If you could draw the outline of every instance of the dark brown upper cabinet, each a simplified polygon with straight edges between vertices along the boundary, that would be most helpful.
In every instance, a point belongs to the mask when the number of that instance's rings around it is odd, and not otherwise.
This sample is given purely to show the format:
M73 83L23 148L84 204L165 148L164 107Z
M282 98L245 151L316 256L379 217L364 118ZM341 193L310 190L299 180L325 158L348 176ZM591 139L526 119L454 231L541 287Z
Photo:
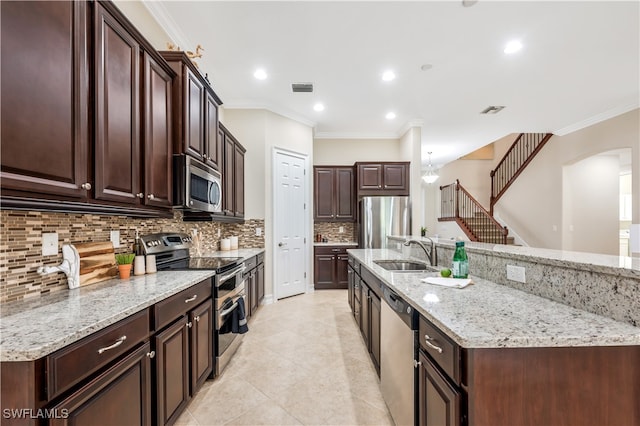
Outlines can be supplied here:
M172 127L171 115L172 109L172 76L153 58L145 51L144 56L144 88L143 92L144 100L144 130L143 134L144 164L145 175L144 180L144 202L149 205L168 207L172 206Z
M387 195L392 196L409 196L409 190L410 162L357 162L355 165L357 172L357 193L358 197L363 196Z
M90 184L89 173L89 89L87 15L88 4L84 2L4 2L0 3L2 47L1 52L1 132L2 136L0 177L3 193L3 204L7 205L4 197L12 191L55 195L76 200L84 200L89 193L86 188Z
M220 162L221 146L223 142L219 140L217 128L218 120L218 108L222 103L209 84L185 53L181 51L162 51L162 55L177 75L173 84L173 99L174 103L173 122L174 154L184 153L206 163L216 169L221 170L222 166Z
M226 218L235 219L243 219L245 206L244 197L244 173L245 149L229 131L220 122L219 126L220 132L220 136L223 140L223 170L222 174L223 184L223 213Z
M355 201L354 192L354 178L353 167L337 166L314 166L314 220L319 221L352 221L355 219L354 210Z
M96 81L95 114L95 198L132 204L140 204L142 200L138 195L141 191L140 154L140 46L133 36L100 4L95 4L95 77Z
M174 74L169 66L112 2L105 1L87 2L4 2L0 3L2 20L2 200L3 206L47 210L126 214L134 216L167 216L172 202L170 155L172 151L171 123L167 120L171 106L171 84Z

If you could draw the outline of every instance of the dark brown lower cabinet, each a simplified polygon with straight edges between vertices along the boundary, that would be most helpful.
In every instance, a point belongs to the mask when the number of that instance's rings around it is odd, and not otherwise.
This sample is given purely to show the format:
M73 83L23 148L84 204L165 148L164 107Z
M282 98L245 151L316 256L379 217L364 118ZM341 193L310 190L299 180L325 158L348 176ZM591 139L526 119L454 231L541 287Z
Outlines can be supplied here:
M380 351L381 301L377 294L360 278L356 275L356 279L359 280L360 296L360 328L364 341L376 370L380 375Z
M357 246L316 246L314 249L314 287L317 289L348 289L348 259L347 250Z
M460 426L461 417L460 413L461 407L461 395L460 391L453 387L431 362L421 349L418 356L419 360L418 405L419 403L419 425L424 426Z
M185 407L189 399L189 333L187 317L183 316L165 330L155 336L156 362L156 424L163 425L174 422Z
M193 396L213 370L213 361L215 351L213 337L213 311L211 298L189 313L191 326L191 393Z
M56 405L52 409L52 417L49 421L51 425L82 425L93 424L116 425L152 425L151 412L151 360L152 354L149 341L139 348Z
M258 302L259 302L264 298L265 292L265 280L264 265L263 261L259 260L260 263L258 264L256 272L257 272Z

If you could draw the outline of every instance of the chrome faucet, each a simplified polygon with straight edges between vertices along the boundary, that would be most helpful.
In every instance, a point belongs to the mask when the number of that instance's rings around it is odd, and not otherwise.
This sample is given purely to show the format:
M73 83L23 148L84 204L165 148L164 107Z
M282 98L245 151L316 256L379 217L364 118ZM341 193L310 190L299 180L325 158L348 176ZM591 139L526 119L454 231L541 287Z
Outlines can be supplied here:
M37 272L38 274L43 275L52 273L63 272L67 277L69 290L80 286L80 263L79 254L76 248L72 245L63 245L62 248L63 260L61 264L57 266L42 266L38 267Z
M405 246L409 246L413 243L421 247L425 253L430 262L430 266L437 266L437 252L433 240L428 237L422 237L430 240L430 250L427 249L422 241L416 240L409 240L404 243Z

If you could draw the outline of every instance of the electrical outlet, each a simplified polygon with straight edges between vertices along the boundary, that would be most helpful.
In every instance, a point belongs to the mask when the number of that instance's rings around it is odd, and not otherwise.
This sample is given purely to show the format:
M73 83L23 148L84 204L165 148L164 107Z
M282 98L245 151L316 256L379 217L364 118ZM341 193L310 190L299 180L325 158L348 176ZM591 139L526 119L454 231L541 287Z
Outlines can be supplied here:
M120 234L119 230L114 230L110 231L110 240L113 244L114 249L115 248L119 248L120 246Z
M344 226L340 226L339 229L339 233L344 233Z
M262 236L262 228L258 227L255 230L255 235L258 236Z
M519 282L524 283L526 283L525 268L525 267L516 266L512 265L507 265L506 270L507 268L507 279L510 280Z
M42 256L49 256L58 254L58 233L42 233Z

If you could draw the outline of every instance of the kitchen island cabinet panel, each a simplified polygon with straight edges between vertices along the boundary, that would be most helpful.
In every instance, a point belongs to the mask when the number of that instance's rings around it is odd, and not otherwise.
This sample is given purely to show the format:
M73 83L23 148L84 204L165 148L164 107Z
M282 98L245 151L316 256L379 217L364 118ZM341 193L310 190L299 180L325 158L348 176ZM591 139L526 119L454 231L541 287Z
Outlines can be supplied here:
M86 198L88 193L82 186L89 181L89 89L87 23L87 3L71 1L45 2L4 2L0 3L2 49L1 54L1 125L2 143L0 148L2 189L57 195L78 200ZM33 58L37 58L38 66L34 66Z
M141 150L140 137L140 48L138 41L98 2L95 6L95 68L96 72L95 175L95 198L132 204L140 204L141 200L138 196L141 190L140 155Z

